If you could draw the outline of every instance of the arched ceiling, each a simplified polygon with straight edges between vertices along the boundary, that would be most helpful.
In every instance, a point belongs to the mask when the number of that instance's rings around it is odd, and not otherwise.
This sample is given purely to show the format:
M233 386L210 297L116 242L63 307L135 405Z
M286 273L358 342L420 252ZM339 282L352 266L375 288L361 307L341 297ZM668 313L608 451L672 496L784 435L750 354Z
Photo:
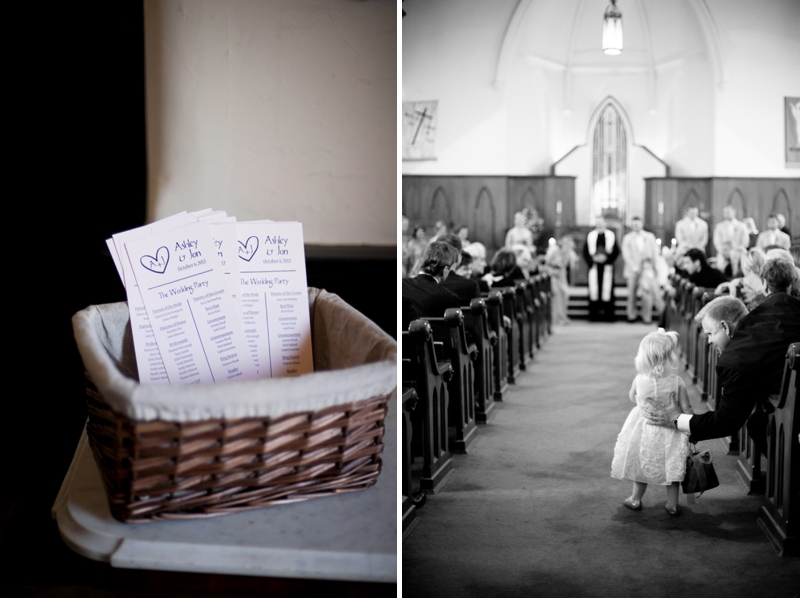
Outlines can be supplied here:
M604 55L601 48L603 13L609 4L609 0L519 0L505 34L498 60L495 84L503 84L511 61L522 59L539 68L575 72L613 72L632 71L651 72L695 58L707 58L711 61L717 84L723 79L715 24L705 0L618 0L617 5L622 12L624 43L623 52L617 56Z

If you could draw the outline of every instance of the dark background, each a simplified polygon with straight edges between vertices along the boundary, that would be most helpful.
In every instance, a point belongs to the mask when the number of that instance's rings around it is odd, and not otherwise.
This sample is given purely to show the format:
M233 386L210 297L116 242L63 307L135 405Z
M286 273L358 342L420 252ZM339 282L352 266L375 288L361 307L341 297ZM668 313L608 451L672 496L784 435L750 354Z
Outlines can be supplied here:
M88 305L125 300L125 294L104 242L111 234L144 224L146 196L145 89L143 20L142 2L53 3L7 18L6 28L19 37L10 64L11 161L7 169L9 215L6 257L19 256L8 269L11 279L3 286L16 301L5 301L11 333L6 335L8 384L4 403L11 406L3 421L2 445L3 469L0 485L0 537L5 571L0 572L0 589L5 596L265 595L278 596L312 592L338 596L361 596L397 593L394 585L119 570L77 555L64 545L49 512L73 455L86 417L83 390L83 370L72 336L71 315ZM308 248L308 284L336 292L395 337L396 271L394 250Z

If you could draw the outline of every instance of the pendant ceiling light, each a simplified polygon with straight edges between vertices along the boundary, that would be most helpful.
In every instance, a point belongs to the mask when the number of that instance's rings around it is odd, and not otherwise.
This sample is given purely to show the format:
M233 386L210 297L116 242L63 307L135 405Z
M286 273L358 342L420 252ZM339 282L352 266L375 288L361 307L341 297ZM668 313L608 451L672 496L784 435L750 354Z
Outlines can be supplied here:
M617 55L621 53L623 46L622 21L622 15L616 5L616 0L611 0L611 4L607 8L604 14L603 37L603 52L609 55Z

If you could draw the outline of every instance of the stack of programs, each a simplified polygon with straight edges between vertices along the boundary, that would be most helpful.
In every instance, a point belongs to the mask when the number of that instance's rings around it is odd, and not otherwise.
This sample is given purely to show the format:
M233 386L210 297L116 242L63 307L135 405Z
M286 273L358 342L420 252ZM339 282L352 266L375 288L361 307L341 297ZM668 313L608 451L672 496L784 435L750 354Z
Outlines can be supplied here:
M140 382L154 384L191 384L295 376L313 371L304 248L301 223L263 221L239 222L223 213L208 209L200 212L181 213L139 228L115 234L107 243L127 292L133 338Z

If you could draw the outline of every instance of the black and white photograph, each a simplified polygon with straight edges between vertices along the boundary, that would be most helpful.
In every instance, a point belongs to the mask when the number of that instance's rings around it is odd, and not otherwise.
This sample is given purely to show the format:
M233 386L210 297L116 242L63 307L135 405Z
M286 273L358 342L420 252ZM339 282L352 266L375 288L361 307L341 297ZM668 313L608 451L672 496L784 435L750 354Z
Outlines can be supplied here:
M800 427L796 413L800 335L800 181L795 171L800 5L791 0L754 3L705 0L511 0L494 2L405 0L402 4L401 149L402 549L402 585L407 596L761 596L793 598L800 594Z

